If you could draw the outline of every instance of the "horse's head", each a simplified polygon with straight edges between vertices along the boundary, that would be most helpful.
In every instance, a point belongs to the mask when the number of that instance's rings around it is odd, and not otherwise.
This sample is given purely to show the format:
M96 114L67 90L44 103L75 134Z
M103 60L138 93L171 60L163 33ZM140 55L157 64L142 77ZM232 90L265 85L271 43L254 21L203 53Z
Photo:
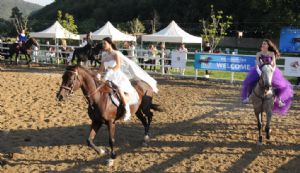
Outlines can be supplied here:
M39 45L36 39L32 37L30 37L25 44L26 45L28 46L26 47L30 47L34 45L34 46L39 47Z
M263 86L265 90L265 92L270 91L268 90L272 89L272 82L273 74L275 69L274 66L273 68L271 64L264 64L262 67L262 71L261 78Z
M98 55L102 49L103 49L102 44L99 43L98 45L97 43L93 49L93 53L96 55Z
M80 83L79 75L78 70L78 66L68 66L62 77L62 81L59 92L57 94L57 100L60 101L64 100L64 98L65 98L71 94L75 91L79 89L81 84Z

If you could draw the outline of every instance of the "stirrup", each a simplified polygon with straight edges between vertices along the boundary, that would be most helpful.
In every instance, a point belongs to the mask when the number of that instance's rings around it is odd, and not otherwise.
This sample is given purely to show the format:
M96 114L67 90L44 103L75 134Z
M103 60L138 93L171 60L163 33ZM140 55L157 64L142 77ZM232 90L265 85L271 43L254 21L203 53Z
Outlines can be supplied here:
M281 100L279 100L278 103L279 108L281 108L285 106L286 104Z

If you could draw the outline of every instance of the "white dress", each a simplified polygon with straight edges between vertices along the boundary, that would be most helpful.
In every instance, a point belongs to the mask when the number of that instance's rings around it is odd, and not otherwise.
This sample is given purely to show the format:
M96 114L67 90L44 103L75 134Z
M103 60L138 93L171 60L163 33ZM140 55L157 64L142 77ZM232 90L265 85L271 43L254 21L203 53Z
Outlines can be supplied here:
M128 77L120 70L122 69L115 71L111 68L113 68L117 65L116 61L112 58L112 53L107 53L105 59L110 58L110 60L108 61L104 61L104 66L106 70L106 73L104 77L104 80L108 80L113 82L116 85L124 92L128 94L129 98L129 104L136 104L138 101L139 97L136 91L131 84Z

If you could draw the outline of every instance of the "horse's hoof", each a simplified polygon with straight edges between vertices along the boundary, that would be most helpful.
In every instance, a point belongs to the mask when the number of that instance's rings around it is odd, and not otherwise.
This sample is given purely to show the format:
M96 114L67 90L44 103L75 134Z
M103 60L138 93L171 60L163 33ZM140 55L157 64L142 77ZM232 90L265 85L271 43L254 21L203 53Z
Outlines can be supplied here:
M97 149L99 150L97 150L99 155L104 155L106 152L104 149L100 148Z
M104 155L106 152L104 149L100 148L95 148L95 151L100 155Z
M150 140L150 139L149 135L145 135L144 137L144 141L147 142L151 141Z
M114 162L114 159L111 158L106 161L106 165L110 167L113 166Z

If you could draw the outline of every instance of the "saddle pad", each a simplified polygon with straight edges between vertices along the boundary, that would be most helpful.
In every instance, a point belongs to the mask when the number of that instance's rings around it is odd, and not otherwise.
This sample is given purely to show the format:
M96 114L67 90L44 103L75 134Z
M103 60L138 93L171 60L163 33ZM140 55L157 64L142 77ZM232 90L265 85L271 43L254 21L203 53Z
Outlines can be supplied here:
M128 104L131 105L137 104L139 100L139 96L135 88L132 93L126 93L126 95L128 98ZM120 100L117 95L117 94L111 93L109 94L111 99L114 105L115 104L118 108L120 104Z

